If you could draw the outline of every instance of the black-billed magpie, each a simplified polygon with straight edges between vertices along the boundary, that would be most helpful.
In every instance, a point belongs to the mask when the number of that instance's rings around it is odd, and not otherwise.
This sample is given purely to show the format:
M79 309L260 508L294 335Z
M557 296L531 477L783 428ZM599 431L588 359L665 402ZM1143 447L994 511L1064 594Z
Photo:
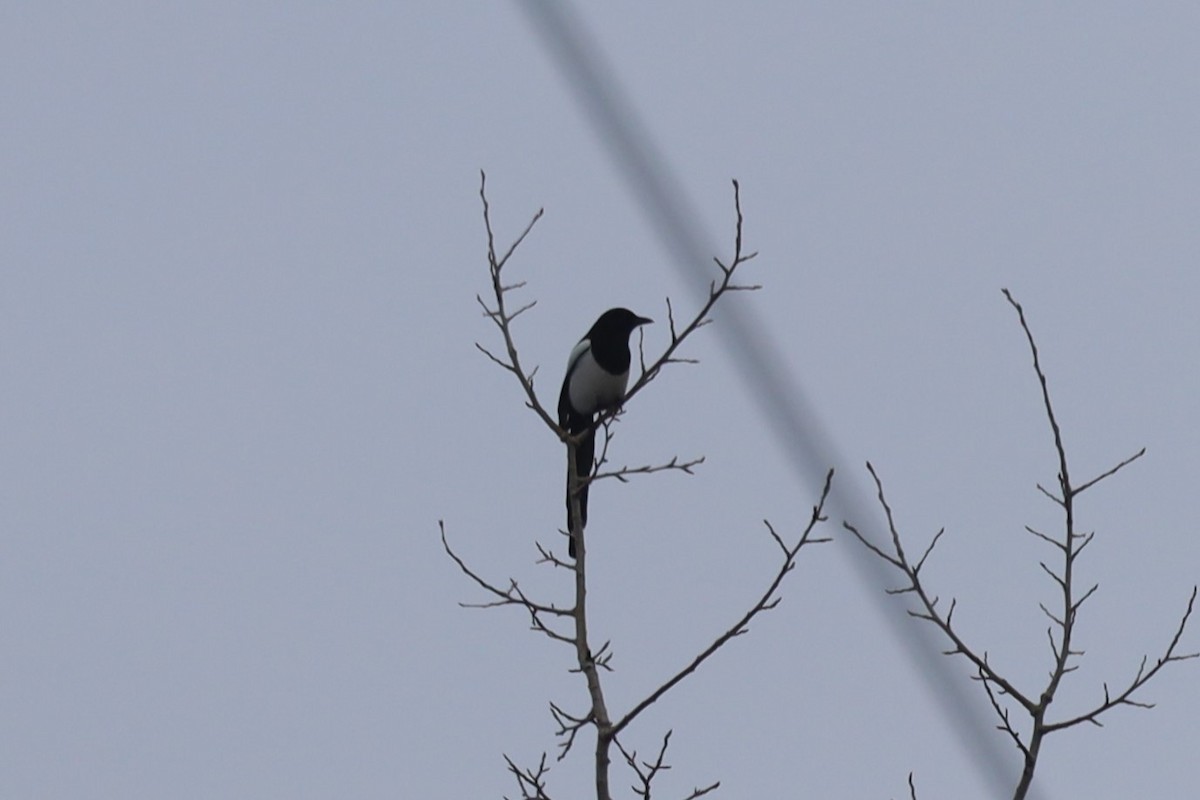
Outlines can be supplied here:
M628 380L631 358L629 339L633 329L653 321L637 315L625 308L613 308L603 313L571 352L558 403L559 424L572 436L589 430L576 447L574 465L568 464L568 470L573 468L580 479L586 480L591 474L594 456L594 430L589 432L596 414L617 407L624 398ZM588 486L584 484L579 491L580 527L585 526L587 521ZM571 478L568 472L567 517L568 533L572 531L571 496ZM575 542L572 536L569 543L569 555L575 557Z

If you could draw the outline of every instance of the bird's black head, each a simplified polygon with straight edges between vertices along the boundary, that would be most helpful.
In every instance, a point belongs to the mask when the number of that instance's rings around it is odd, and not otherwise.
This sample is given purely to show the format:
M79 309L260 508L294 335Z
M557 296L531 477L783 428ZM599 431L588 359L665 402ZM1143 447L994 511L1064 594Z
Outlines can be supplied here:
M603 313L593 326L587 337L594 341L598 338L624 339L626 341L633 330L642 325L652 323L651 319L638 316L626 308L613 308Z

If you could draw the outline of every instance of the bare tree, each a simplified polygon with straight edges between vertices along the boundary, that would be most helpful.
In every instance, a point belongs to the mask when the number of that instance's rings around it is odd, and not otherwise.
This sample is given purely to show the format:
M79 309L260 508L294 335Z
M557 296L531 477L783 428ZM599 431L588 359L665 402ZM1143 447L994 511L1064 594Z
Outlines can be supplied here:
M584 678L588 697L585 710L573 713L552 702L549 709L557 726L558 761L569 755L580 733L590 728L595 731L594 772L597 799L611 800L610 775L613 746L635 777L634 793L645 800L650 800L653 781L669 767L665 759L672 732L666 731L653 758L643 759L620 738L642 713L690 675L732 639L747 632L752 619L780 603L779 586L795 566L802 547L829 540L813 536L829 494L833 474L831 469L806 525L797 538L789 542L764 520L766 530L779 549L778 566L759 596L735 622L714 638L711 644L621 714L608 710L602 674L613 669L613 654L608 640L597 646L589 629L586 539L582 528L565 532L577 542L574 562L560 557L553 548L536 542L539 564L569 571L573 576L573 600L569 604L542 601L528 596L515 578L501 584L480 574L450 547L443 522L439 524L443 546L451 559L491 599L464 606L484 608L513 606L527 613L534 630L573 649L577 672ZM495 323L503 343L502 354L476 344L489 359L517 378L527 407L541 419L547 430L569 447L568 463L574 463L574 448L589 431L571 436L561 428L540 400L533 385L536 368L528 370L522 365L513 330L514 320L537 304L535 300L510 308L509 297L524 286L524 282L506 283L502 273L510 258L543 214L540 209L503 254L497 253L486 192L486 176L481 176L480 196L482 200L491 288L489 301L476 297L486 316ZM743 252L740 190L736 180L733 184L736 221L734 252L728 263L713 258L720 273L710 283L707 301L688 321L677 323L669 297L666 302L670 341L662 354L648 363L641 341L639 347L640 375L625 395L625 405L655 380L667 365L694 362L677 354L687 338L709 323L712 308L731 292L757 290L758 286L735 283L735 272L756 254ZM625 411L623 407L601 414L592 429L604 434L600 451L590 475L579 480L571 468L572 519L579 520L578 489L586 483L607 479L626 481L635 476L675 470L690 474L704 459L681 460L676 457L657 465L610 467L609 449L613 435L612 423ZM545 753L536 767L522 767L505 755L507 765L524 800L550 800L548 759ZM693 790L686 799L693 800L716 790L719 781Z
M1045 736L1087 722L1101 727L1100 716L1121 705L1150 709L1154 705L1134 698L1136 693L1169 664L1198 657L1198 652L1177 652L1198 595L1194 585L1183 614L1163 652L1152 662L1144 655L1133 676L1116 691L1103 684L1103 698L1085 710L1050 719L1048 712L1065 677L1077 668L1077 661L1084 653L1073 640L1078 613L1083 603L1097 591L1098 583L1083 589L1079 583L1076 562L1095 534L1076 530L1076 499L1084 492L1143 456L1144 448L1089 480L1077 482L1070 477L1067 453L1039 357L1039 352L1022 307L1006 289L1003 293L1016 312L1028 342L1058 458L1056 492L1037 484L1037 489L1057 505L1062 512L1062 528L1054 535L1026 526L1026 531L1049 546L1057 557L1051 564L1040 562L1041 569L1052 579L1058 597L1053 609L1042 602L1039 606L1050 622L1047 632L1052 659L1047 682L1036 691L1021 688L1001 674L989 659L988 651L968 643L953 619L957 601L952 598L947 609L939 609L939 597L926 587L920 572L945 530L938 531L915 563L906 553L880 478L873 466L867 463L887 523L888 545L879 546L848 522L842 523L863 545L902 574L903 583L888 593L914 595L916 608L907 613L938 628L950 644L945 653L969 660L999 721L996 727L1010 738L1023 757L1023 768L1012 797L1024 799L1029 791ZM917 797L911 773L908 783L912 799Z

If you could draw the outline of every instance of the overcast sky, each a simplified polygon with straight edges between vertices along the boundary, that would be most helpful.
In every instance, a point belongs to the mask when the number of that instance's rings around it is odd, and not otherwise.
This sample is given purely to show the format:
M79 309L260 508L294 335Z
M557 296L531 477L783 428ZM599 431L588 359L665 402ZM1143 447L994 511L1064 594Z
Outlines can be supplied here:
M547 213L507 268L537 305L516 327L522 355L552 405L569 349L602 310L617 304L664 321L666 296L690 310L694 295L534 29L515 3L217 3L9 4L0 12L0 376L0 796L13 798L516 797L501 754L529 764L556 746L548 702L580 712L587 698L569 651L531 633L521 613L460 609L480 597L441 552L437 520L466 559L499 582L513 576L548 601L569 598L569 578L535 565L535 539L561 548L563 448L524 406L517 384L473 347L497 342L474 297L488 288L478 188L485 169L498 237L509 241L541 206ZM732 249L732 177L741 181L747 246L761 253L744 271L763 291L728 298L765 329L838 448L836 485L862 484L867 458L879 468L910 550L947 528L925 576L936 593L957 597L960 631L1020 686L1037 693L1051 662L1039 605L1056 597L1038 562L1053 555L1022 529L1061 530L1054 508L1035 488L1054 484L1057 463L1024 338L1000 288L1022 300L1037 337L1076 478L1092 477L1145 446L1146 458L1081 497L1079 526L1097 536L1079 563L1084 584L1101 583L1082 611L1075 644L1088 651L1050 712L1053 719L1084 712L1166 646L1200 571L1195 505L1199 434L1200 11L1192 4L604 3L580 11L720 257ZM1016 778L1020 763L972 683L979 729L954 728L898 642L917 626L859 578L851 542L831 519L832 543L805 551L776 608L643 717L626 742L646 752L674 728L664 798L721 780L721 797L902 797L910 769L924 798L987 796L964 738L996 744ZM788 468L788 442L771 433L717 318L684 352L702 363L670 370L628 408L612 452L620 464L706 455L696 477L666 474L593 490L588 531L594 632L614 650L609 707L626 709L733 623L770 580L776 550L760 520L797 535L820 489ZM1181 797L1200 784L1200 674L1195 661L1169 668L1140 695L1154 710L1124 709L1048 740L1038 774L1046 797ZM586 796L590 741L551 773L554 796ZM665 324L645 329L650 353L666 344ZM1200 650L1200 620L1183 645Z

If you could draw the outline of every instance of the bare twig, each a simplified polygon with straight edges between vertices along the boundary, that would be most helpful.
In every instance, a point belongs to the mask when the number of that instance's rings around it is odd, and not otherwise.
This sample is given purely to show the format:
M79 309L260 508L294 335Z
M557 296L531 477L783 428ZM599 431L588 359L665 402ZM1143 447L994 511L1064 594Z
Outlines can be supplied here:
M615 478L622 483L628 482L629 476L650 474L667 471L681 471L689 475L694 474L694 468L704 463L705 458L701 457L685 461L679 461L677 457L672 457L667 463L656 465L645 465L637 467L623 466L613 471L605 472L598 472L591 477L591 482L607 478Z
M546 754L543 752L539 765L534 768L520 768L508 755L503 756L510 772L512 773L518 784L521 800L552 800L546 792L545 778L549 770L546 760ZM507 795L504 800L508 800Z
M601 421L601 428L604 434L602 438L600 450L595 459L595 467L592 475L581 478L581 486L603 479L614 478L623 483L628 482L629 476L651 474L667 471L680 471L690 475L694 473L694 468L704 463L706 458L702 456L682 462L678 456L673 456L667 463L634 467L625 465L611 471L603 471L603 466L609 462L608 452L611 444L616 436L615 424L623 414L623 409L618 409L615 416L606 418Z
M633 770L637 777L640 785L635 785L631 787L637 795L646 800L650 800L652 782L659 772L671 768L665 761L665 756L669 743L672 731L668 730L664 737L656 759L652 761L643 761L639 762L636 751L628 751L614 735L613 742L618 748L629 767Z
M552 715L559 727L555 734L561 739L559 746L560 750L557 760L561 761L569 752L574 744L576 735L586 726L592 722L592 716L576 717L569 714L554 703L549 703Z
M613 740L628 765L638 778L638 784L631 786L634 792L644 800L651 800L651 784L659 772L672 768L665 761L665 756L672 733L669 729L664 736L658 753L654 761L639 760L636 751L627 750L615 736ZM720 786L720 782L716 782L704 788L695 788L684 800L694 800L715 790Z
M1147 449L1143 447L1138 452L1122 461L1113 467L1081 485L1073 488L1073 494L1077 496L1087 489L1101 481L1113 475L1123 468L1145 455Z

